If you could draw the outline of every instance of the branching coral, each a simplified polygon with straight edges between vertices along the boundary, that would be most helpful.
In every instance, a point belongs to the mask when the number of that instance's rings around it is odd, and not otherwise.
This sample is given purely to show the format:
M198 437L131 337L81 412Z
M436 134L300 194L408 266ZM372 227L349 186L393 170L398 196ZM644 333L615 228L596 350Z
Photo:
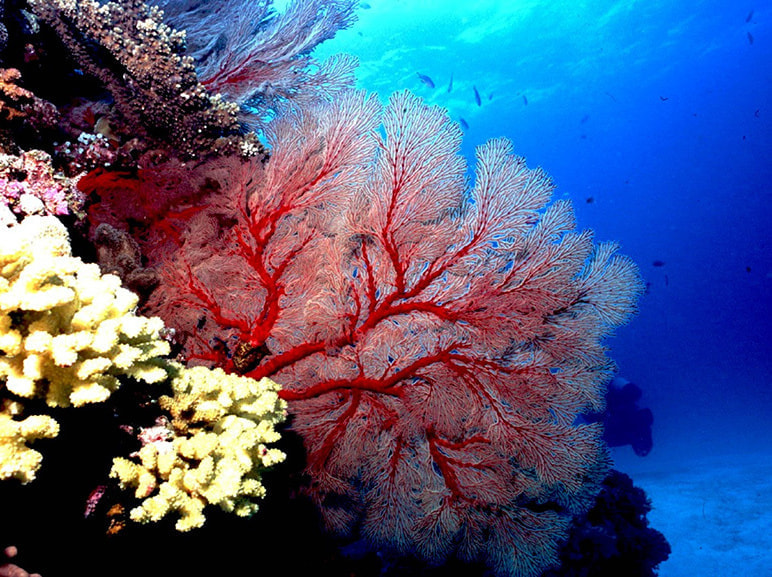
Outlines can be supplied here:
M31 448L26 444L37 439L55 437L59 431L58 423L51 417L46 415L33 415L20 420L15 420L12 415L21 408L19 404L6 402L0 412L0 480L15 478L25 483L33 480L42 462L42 455L37 451Z
M177 375L171 381L173 395L160 397L160 405L171 413L173 419L142 431L139 436L144 445L135 455L139 462L123 458L115 458L111 476L119 478L122 488L135 487L135 497L145 500L129 513L133 520L139 522L157 521L171 513L180 513L175 529L185 531L204 525L205 518L203 512L206 505L218 505L221 509L242 516L252 515L258 508L255 500L266 495L261 480L261 471L285 459L282 451L267 448L266 444L279 440L273 426L284 419L286 403L277 397L278 385L267 378L256 380L202 367L184 369L176 364Z
M175 31L161 21L162 13L158 8L149 8L140 0L125 0L103 3L92 0L30 0L30 5L36 15L53 29L85 72L99 79L114 98L116 107L136 133L144 131L149 139L169 144L185 156L196 156L203 153L233 151L255 151L256 141L253 134L241 134L237 118L238 106L211 95L197 79L192 59L181 55L184 48L184 33Z
M279 438L273 426L284 419L286 403L277 396L278 385L268 379L254 380L200 367L189 369L161 358L169 353L169 344L159 336L164 324L157 318L136 317L137 296L122 287L117 276L100 274L98 267L71 256L67 233L59 221L51 217L29 217L20 224L0 230L0 426L0 479L17 478L26 483L34 479L43 456L26 445L29 441L57 436L59 425L50 415L24 415L26 401L42 396L50 407L68 407L104 401L120 384L119 377L128 376L151 383L170 380L173 395L161 397L158 404L170 414L169 424L143 429L139 436L144 445L136 455L140 463L117 457L112 473L125 486L136 486L136 498L147 498L130 513L135 521L155 521L175 510L182 515L176 526L182 531L203 525L203 506L212 504L245 517L257 511L256 499L265 495L260 472L285 458L282 452L265 446Z
M40 457L25 451L21 446L26 439L55 436L56 427L49 417L28 418L16 425L23 415L25 401L42 397L49 407L77 406L104 401L120 384L119 376L130 376L150 383L165 380L168 374L159 357L169 353L169 344L159 336L164 323L159 319L138 317L135 312L138 297L121 286L118 277L100 274L98 266L71 256L68 233L56 218L32 216L17 225L0 229L0 398L2 402L2 455L0 480L14 476L26 482L33 479L40 464Z

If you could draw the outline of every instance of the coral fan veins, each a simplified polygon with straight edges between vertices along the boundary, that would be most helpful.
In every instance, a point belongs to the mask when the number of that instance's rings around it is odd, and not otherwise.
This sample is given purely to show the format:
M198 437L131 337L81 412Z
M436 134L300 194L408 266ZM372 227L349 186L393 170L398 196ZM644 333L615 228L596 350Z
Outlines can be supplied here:
M577 413L602 406L602 390L613 369L600 341L632 313L640 288L635 266L611 244L594 245L590 232L575 232L571 206L562 200L548 205L553 183L541 170L530 170L505 139L493 140L478 150L475 186L467 191L464 160L458 154L461 132L442 111L405 92L394 95L385 109L360 92L350 92L333 102L278 117L268 132L271 157L267 163L221 160L198 166L190 181L219 180L206 202L184 219L167 219L176 232L172 242L149 240L142 249L161 270L161 281L146 307L177 328L187 358L278 381L293 415L292 428L303 436L308 454L309 493L319 506L330 531L349 533L357 526L375 547L438 561L453 553L469 560L486 560L501 574L528 575L552 561L571 517L587 508L607 467L599 426L574 424ZM244 363L242 351L262 351ZM543 527L539 539L527 527Z

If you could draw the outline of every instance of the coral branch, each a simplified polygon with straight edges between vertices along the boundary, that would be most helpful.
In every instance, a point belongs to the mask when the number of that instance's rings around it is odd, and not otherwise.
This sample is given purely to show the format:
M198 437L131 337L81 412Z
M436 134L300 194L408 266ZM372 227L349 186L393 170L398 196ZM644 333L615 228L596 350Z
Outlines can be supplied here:
M358 525L374 546L438 561L450 555L489 562L500 574L531 575L553 562L570 518L588 507L607 466L599 427L574 424L577 413L602 406L602 386L613 370L600 341L631 314L640 289L634 266L611 245L593 247L590 233L575 233L570 205L562 201L548 206L552 183L542 171L528 169L506 140L494 140L479 149L475 186L469 190L459 152L460 132L444 113L406 92L394 95L380 115L384 131L377 131L378 105L355 92L325 106L284 115L269 126L271 160L220 180L208 204L181 228L175 258L188 264L180 268L157 252L167 279L152 296L149 307L189 336L189 358L210 358L255 378L268 376L285 385L281 393L294 415L292 427L304 438L312 484L309 489L331 530L346 533ZM207 342L221 353L202 354L194 347ZM232 228L211 227L224 211Z
M134 129L159 142L168 143L184 156L197 156L203 153L243 151L256 145L253 134L241 136L237 116L238 106L234 103L227 103L220 96L211 96L197 78L192 59L181 55L184 48L184 33L172 29L162 22L162 12L157 8L149 8L142 0L119 0L115 2L100 3L95 0L30 0L30 6L38 17L54 30L85 72L97 78L111 94L119 111Z

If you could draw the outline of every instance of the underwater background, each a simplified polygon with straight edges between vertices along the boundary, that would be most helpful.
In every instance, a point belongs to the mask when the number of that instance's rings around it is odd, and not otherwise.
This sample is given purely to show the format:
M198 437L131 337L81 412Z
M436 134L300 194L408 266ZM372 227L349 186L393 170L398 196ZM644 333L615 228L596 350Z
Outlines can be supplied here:
M637 316L608 342L620 376L643 389L640 404L653 412L653 448L646 457L636 456L628 445L614 450L615 465L648 491L655 507L648 517L672 544L673 554L660 568L660 575L772 575L768 544L759 541L770 526L768 474L772 465L772 50L772 3L712 0L686 3L667 1L514 1L375 0L361 4L358 23L317 48L316 55L349 52L359 57L358 85L385 98L394 90L407 87L466 123L463 151L471 163L475 147L493 137L508 136L531 167L542 166L557 183L556 197L572 199L580 228L593 228L597 240L614 240L638 263L647 288Z
M363 3L357 24L316 49L320 56L341 51L359 56L358 85L385 98L394 90L407 87L468 123L462 149L473 167L474 148L492 137L507 136L531 167L542 166L558 185L555 197L572 199L580 228L593 228L597 240L614 240L637 262L647 286L637 317L608 341L621 375L644 389L643 403L654 412L654 447L648 459L673 458L771 449L772 426L772 234L772 41L772 4L707 1L684 4L667 1L514 2L378 1ZM432 79L433 89L420 80L419 73Z
M359 3L355 22L312 51L318 61L343 52L357 56L356 85L386 101L393 92L407 88L431 105L443 106L464 131L462 146L471 179L476 148L492 138L507 137L531 168L542 167L558 186L552 198L572 201L579 229L593 229L595 242L613 241L638 264L645 288L634 317L604 342L618 369L604 420L614 468L630 476L650 501L617 476L598 502L619 519L639 521L630 534L644 574L666 577L772 575L772 391L772 255L770 251L772 72L772 3L637 1L374 0ZM63 420L77 451L60 438L40 447L46 458L39 480L29 486L0 485L0 545L19 544L21 565L44 574L104 575L236 573L255 574L309 564L319 574L368 576L377 574L439 576L461 570L484 573L485 567L413 567L411 573L392 559L354 543L340 549L339 542L317 531L317 511L296 494L303 452L295 435L282 438L290 466L266 473L268 496L253 519L234 521L222 511L211 513L204 528L182 535L163 524L128 528L114 540L91 514L99 507L112 512L122 502L105 488L105 448L111 450L120 415L111 408L133 409L137 399L125 388L113 406L86 409ZM63 102L84 90L91 105L105 107L105 95L76 67L29 83ZM132 124L113 116L114 126L95 107L87 128L139 155L145 142L132 151ZM119 196L139 180L134 172L110 168L108 162L89 173L110 197L113 175ZM627 533L603 517L597 545L601 558L618 544L606 536ZM22 0L0 0L0 27L18 21ZM567 557L582 561L543 576L579 574L588 554L567 546ZM36 52L15 52L33 71L40 53L45 63L61 63L59 54ZM105 51L97 53L100 66L122 68ZM90 239L80 236L76 249L91 254ZM647 554L653 561L668 557L658 568L643 568ZM269 349L254 348L258 365ZM137 439L155 427L136 426ZM57 46L52 34L37 47ZM649 542L637 538L650 522ZM257 38L268 17L249 32ZM184 4L182 0L155 0L160 5ZM89 202L102 203L97 185ZM290 2L279 0L272 4L281 12ZM133 78L116 74L114 86ZM121 4L135 9L143 3L125 0ZM199 189L216 199L219 189ZM56 152L66 162L70 150Z

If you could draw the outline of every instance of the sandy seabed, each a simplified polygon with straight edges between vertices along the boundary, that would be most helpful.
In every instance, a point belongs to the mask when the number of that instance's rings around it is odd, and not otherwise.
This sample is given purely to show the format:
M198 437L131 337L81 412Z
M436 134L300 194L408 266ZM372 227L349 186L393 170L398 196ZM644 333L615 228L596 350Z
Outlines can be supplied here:
M725 454L708 457L685 455L682 459L626 461L617 463L618 469L631 475L636 485L644 489L652 501L653 508L648 516L651 526L664 533L672 548L670 558L659 567L659 577L759 577L772 576L772 452L748 454Z

